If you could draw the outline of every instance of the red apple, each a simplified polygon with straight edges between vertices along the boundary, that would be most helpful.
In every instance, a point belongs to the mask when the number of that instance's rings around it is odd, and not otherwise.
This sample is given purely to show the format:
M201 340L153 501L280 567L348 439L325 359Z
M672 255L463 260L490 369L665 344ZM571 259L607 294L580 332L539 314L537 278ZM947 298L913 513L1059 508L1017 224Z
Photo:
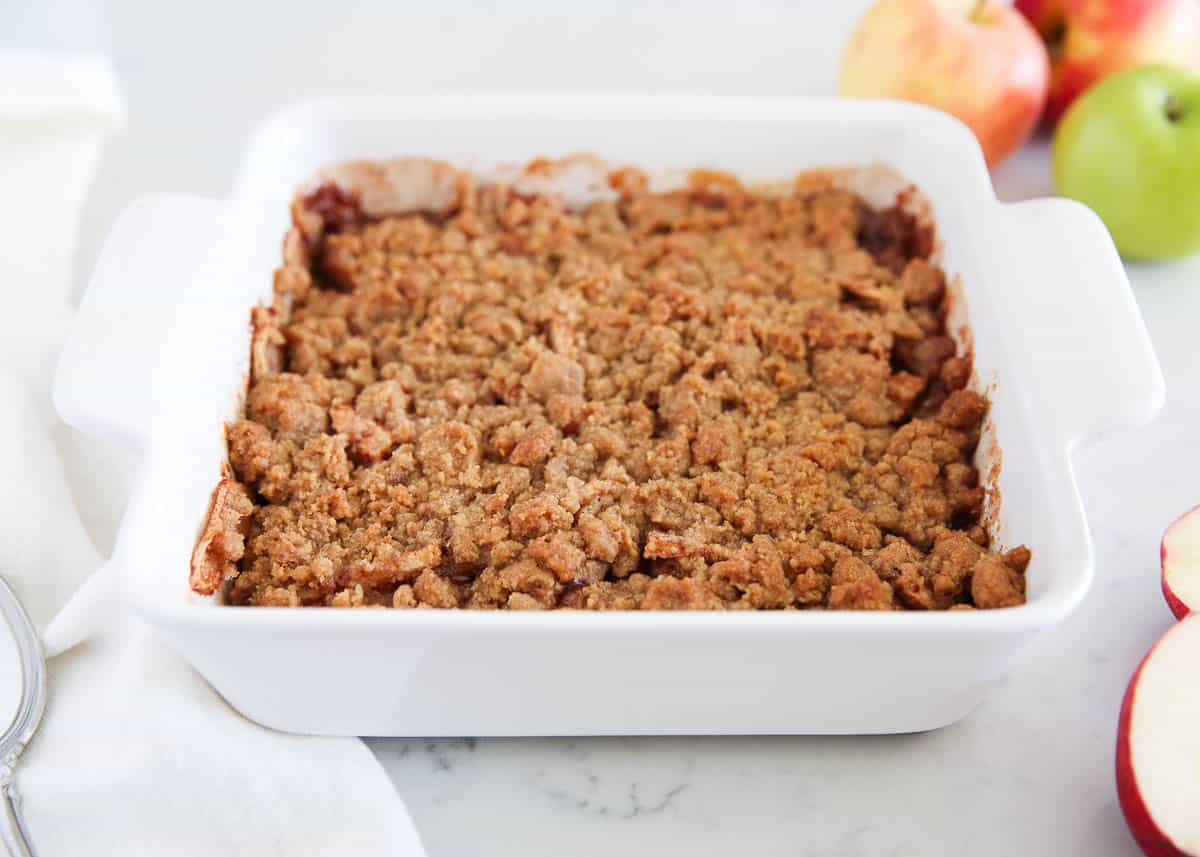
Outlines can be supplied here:
M1049 80L1048 55L1038 35L1020 14L996 0L878 0L858 23L844 52L839 85L842 95L902 99L924 103L951 113L968 125L978 138L989 166L995 166L1029 137L1043 109Z
M1170 525L1165 532L1161 543L1162 589L1168 605L1177 618L1181 618L1200 608L1200 506L1186 513Z
M1031 22L1050 46L1052 77L1046 117L1049 122L1056 122L1073 100L1092 84L1112 73L1137 65L1154 63L1195 67L1200 60L1200 5L1194 0L1016 0L1015 5Z
M1116 757L1116 780L1119 799L1130 831L1147 857L1200 857L1200 616L1186 619L1169 630L1150 651L1136 671L1125 693L1119 718Z

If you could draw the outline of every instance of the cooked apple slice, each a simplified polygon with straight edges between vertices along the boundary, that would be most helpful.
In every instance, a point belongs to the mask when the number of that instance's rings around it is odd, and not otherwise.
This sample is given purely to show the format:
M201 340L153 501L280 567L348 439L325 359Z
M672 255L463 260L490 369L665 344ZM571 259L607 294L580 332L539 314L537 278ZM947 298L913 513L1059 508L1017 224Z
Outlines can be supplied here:
M1128 826L1146 857L1200 857L1200 616L1194 616L1171 628L1154 646L1137 669L1124 696L1118 726L1116 773L1118 793Z
M1161 542L1162 588L1168 605L1177 618L1181 619L1189 613L1200 609L1200 506L1186 513L1169 526Z

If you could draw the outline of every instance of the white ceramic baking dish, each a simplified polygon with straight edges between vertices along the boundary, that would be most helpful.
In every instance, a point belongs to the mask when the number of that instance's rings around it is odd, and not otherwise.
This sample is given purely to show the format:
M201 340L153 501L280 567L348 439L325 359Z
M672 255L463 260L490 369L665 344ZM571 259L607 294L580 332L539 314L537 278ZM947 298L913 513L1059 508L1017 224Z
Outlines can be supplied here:
M1163 380L1118 257L1099 219L1081 205L1058 199L1004 205L996 200L977 145L965 127L935 111L897 103L833 100L555 96L362 99L313 102L279 114L262 125L253 138L231 200L156 197L139 200L119 219L101 256L59 367L55 396L62 418L85 431L130 437L144 444L144 465L115 547L130 601L240 712L271 727L305 733L408 736L703 733L875 733L925 730L951 723L971 710L1035 635L1052 627L1077 605L1092 580L1092 548L1069 457L1076 439L1149 421L1163 401ZM514 161L583 151L653 170L705 165L753 179L782 179L812 167L883 164L912 180L931 202L948 273L960 275L979 383L991 392L990 436L1003 452L995 535L1002 545L1029 544L1028 604L1006 610L930 613L635 613L293 610L223 607L188 591L188 560L224 455L222 421L235 414L246 375L249 308L268 293L295 188L325 162L353 157L432 156L453 162ZM990 469L998 454L985 442L980 463Z

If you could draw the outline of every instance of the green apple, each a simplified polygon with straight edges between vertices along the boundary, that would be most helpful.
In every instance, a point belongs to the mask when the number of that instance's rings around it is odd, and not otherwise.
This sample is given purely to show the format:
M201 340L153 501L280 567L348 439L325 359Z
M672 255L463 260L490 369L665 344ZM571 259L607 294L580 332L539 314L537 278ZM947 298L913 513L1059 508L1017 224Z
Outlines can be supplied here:
M1113 75L1093 86L1071 106L1056 129L1053 144L1053 171L1057 193L1086 203L1103 219L1122 255L1130 259L1159 259L1183 256L1200 248L1200 75L1172 66L1146 65Z

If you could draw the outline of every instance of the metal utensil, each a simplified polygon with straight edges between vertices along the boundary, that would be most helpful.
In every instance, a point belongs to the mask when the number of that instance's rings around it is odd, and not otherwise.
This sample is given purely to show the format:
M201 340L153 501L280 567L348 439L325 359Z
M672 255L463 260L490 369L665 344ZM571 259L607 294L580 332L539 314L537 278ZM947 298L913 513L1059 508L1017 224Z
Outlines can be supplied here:
M0 795L3 799L4 824L0 830L0 837L10 857L37 857L21 812L20 797L15 784L16 766L21 753L32 738L44 713L47 693L46 665L40 639L30 618L8 583L0 576L0 612L10 629L18 650L22 677L22 691L17 713L9 726L0 736Z

